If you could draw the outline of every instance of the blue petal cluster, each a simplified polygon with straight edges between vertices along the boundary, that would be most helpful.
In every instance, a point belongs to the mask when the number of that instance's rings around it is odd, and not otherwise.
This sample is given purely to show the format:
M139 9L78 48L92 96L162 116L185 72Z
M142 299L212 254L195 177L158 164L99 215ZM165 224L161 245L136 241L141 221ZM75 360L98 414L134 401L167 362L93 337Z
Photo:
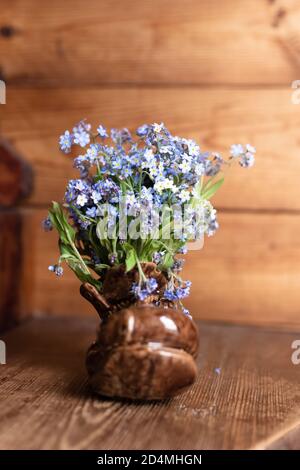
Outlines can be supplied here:
M172 301L175 302L187 297L189 297L188 296L190 292L191 283L190 281L186 281L184 282L180 280L179 285L174 285L174 284L168 287L169 288L164 291L164 298L168 300L168 301Z
M155 293L156 289L158 288L158 284L155 278L148 278L147 280L141 283L134 283L132 287L132 292L134 293L135 297L142 301L146 300L150 295Z

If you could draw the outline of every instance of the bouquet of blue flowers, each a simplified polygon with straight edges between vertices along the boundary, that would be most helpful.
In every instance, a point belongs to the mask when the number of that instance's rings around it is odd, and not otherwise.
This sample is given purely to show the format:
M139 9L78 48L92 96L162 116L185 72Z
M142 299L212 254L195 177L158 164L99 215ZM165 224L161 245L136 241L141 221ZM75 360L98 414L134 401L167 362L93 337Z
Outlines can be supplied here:
M54 226L59 235L60 256L58 263L49 267L58 277L63 274L62 262L66 262L82 283L87 283L112 303L128 298L138 302L179 305L187 315L180 301L189 295L191 282L182 280L180 274L184 260L177 255L186 253L188 241L200 239L205 235L213 235L218 227L216 211L209 200L224 182L219 173L234 160L238 160L242 167L253 166L255 150L251 145L232 145L229 158L225 160L217 153L202 152L194 140L173 136L163 124L141 125L133 136L128 129L113 129L109 132L101 124L94 133L89 123L82 121L70 131L66 131L60 138L60 148L65 153L71 153L74 147L83 149L80 155L74 156L74 167L79 170L81 176L68 182L63 203L54 202L43 227L50 231Z

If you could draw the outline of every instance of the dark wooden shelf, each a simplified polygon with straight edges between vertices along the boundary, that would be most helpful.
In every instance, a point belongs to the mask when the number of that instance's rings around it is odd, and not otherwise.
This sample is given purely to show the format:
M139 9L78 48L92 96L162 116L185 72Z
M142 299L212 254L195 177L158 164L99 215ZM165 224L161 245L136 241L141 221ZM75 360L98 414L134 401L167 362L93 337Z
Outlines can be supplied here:
M161 403L150 403L146 404L115 401L98 398L92 395L87 385L84 363L85 351L94 337L97 323L91 320L50 318L32 320L2 336L7 346L7 365L0 365L0 449L232 449L255 448L300 448L299 414L300 410L300 389L299 384L300 368L291 363L291 341L300 338L300 334L266 330L250 327L242 327L199 323L201 343L198 380L192 388L177 398Z

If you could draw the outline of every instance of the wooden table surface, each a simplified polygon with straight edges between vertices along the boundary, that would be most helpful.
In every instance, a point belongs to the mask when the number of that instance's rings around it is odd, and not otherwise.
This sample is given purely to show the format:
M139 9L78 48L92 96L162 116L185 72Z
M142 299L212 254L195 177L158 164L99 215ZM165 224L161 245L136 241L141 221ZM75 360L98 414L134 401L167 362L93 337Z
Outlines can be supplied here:
M92 395L87 384L84 363L85 350L94 337L97 323L88 319L41 318L30 321L2 336L7 346L7 365L0 365L0 449L233 449L256 448L300 448L300 367L291 363L291 341L300 338L300 333L264 330L256 328L199 323L201 342L198 380L188 391L176 398L160 403L136 403L98 398Z

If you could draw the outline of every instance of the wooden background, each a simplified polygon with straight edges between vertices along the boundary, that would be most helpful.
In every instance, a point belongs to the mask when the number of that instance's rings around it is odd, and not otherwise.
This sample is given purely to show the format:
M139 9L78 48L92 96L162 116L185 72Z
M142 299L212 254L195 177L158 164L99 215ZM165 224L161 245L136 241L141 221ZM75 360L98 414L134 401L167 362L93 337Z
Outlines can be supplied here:
M300 326L300 105L291 104L291 82L300 78L300 2L293 0L101 0L77 0L42 2L38 0L1 0L0 23L0 77L7 84L7 105L0 105L0 132L33 167L35 175L34 191L18 207L22 222L19 226L22 250L19 267L19 284L22 314L92 314L89 305L78 297L78 281L68 272L60 281L47 271L47 266L57 260L56 235L42 233L40 223L51 200L61 199L67 179L73 174L71 161L58 152L57 137L81 118L87 117L95 124L133 127L145 122L164 121L173 133L197 139L203 147L225 153L231 143L249 142L257 147L257 165L251 170L236 169L229 174L226 183L214 201L219 210L220 230L214 238L207 239L203 250L188 254L185 274L194 284L191 296L186 303L196 318L229 322L295 327Z

